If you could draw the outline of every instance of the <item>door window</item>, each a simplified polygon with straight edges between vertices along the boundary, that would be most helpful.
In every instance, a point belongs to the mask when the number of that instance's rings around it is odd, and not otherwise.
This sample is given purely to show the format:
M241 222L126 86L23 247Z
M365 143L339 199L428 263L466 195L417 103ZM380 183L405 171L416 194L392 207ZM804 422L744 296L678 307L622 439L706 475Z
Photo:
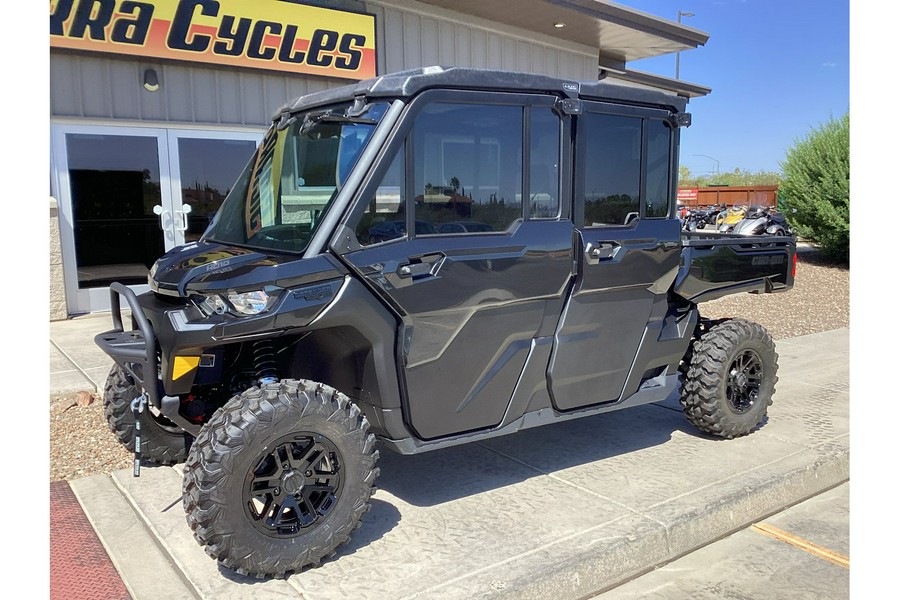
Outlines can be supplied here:
M642 218L666 218L669 213L669 200L671 196L672 130L663 120L644 117L603 114L589 112L580 117L581 145L580 181L584 206L583 227L622 226L631 224ZM642 188L641 167L645 167L645 182Z
M415 171L415 205L416 235L433 235L445 233L484 233L505 231L522 216L523 130L523 106L495 106L436 102L426 106L418 116L414 125Z
M649 218L664 218L668 216L668 202L670 195L671 135L671 128L661 120L647 120L648 134L647 167L646 201L645 216Z
M549 108L533 107L530 112L530 153L529 166L530 182L529 197L530 201L529 214L530 218L557 218L560 207L559 180L559 168L561 152L559 117Z
M355 233L360 244L364 246L382 242L406 237L405 182L406 175L405 162L405 144L398 152L375 191L374 195L369 201L365 211L355 226Z
M584 140L585 164L582 174L584 201L584 227L626 225L640 217L641 161L642 119L633 117L592 113L586 113L582 118L582 135Z

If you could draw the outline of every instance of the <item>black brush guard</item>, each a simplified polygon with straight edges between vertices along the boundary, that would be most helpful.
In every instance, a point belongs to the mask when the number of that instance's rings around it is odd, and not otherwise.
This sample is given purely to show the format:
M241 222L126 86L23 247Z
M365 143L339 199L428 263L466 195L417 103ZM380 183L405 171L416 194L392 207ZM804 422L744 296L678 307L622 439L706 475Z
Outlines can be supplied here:
M126 286L118 282L113 282L110 286L110 305L114 329L95 336L95 343L132 377L136 386L142 388L150 405L156 408L161 414L193 436L199 433L200 425L190 422L179 414L180 400L179 396L168 396L164 394L161 386L155 333L140 304L136 294ZM124 297L131 311L133 324L138 328L125 331L121 315L120 297Z
M158 364L156 349L156 336L138 301L136 294L129 288L118 282L113 282L110 286L110 305L113 324L113 329L95 336L95 343L132 377L136 385L143 389L149 402L158 409L162 411L159 387ZM120 299L123 295L131 311L133 323L138 329L126 331L123 326Z

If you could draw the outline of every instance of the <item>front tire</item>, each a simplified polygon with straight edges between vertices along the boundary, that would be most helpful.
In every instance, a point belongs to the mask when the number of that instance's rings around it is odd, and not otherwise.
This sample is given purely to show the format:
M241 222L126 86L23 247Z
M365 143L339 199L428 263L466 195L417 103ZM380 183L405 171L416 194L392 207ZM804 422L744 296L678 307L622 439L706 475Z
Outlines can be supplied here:
M129 451L133 452L135 447L135 417L130 402L142 393L130 376L119 365L113 365L106 382L103 395L104 413L109 428L117 438ZM185 431L161 415L155 415L150 407L146 406L141 414L141 455L143 460L160 465L171 465L182 462L187 458Z
M705 433L730 439L751 433L765 420L777 383L777 354L771 337L761 325L742 319L729 319L717 323L693 342L682 385L681 403L688 420Z
M330 387L310 381L286 380L249 389L230 400L206 423L191 448L185 468L183 490L185 515L197 541L219 562L243 575L284 577L333 554L336 548L349 540L362 515L369 510L373 484L378 474L374 435L369 433L367 419L347 396Z

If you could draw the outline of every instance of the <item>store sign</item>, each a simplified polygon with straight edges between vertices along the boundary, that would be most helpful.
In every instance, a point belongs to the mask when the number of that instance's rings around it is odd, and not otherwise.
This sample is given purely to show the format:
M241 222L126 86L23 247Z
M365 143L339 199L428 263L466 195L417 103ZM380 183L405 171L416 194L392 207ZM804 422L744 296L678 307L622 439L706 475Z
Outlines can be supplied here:
M677 191L677 200L682 201L695 201L698 199L699 189L697 188L679 188Z
M199 62L246 68L256 68L361 80L376 75L375 15L341 11L277 0L258 0L253 2L238 0L50 0L50 47Z

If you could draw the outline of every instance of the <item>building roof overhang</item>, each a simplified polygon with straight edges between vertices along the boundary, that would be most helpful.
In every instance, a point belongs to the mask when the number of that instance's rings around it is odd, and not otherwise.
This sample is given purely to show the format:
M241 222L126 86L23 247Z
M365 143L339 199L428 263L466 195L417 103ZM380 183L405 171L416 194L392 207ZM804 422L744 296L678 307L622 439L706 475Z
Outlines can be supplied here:
M711 92L711 88L679 79L674 79L641 71L627 69L623 71L606 72L611 81L620 82L627 84L635 84L674 93L685 98L693 98L705 96Z
M693 49L705 44L710 36L705 32L605 0L516 0L514 11L508 2L493 2L482 0L419 0L423 3L509 25L569 42L574 42L599 49L598 65L624 71L626 62Z

